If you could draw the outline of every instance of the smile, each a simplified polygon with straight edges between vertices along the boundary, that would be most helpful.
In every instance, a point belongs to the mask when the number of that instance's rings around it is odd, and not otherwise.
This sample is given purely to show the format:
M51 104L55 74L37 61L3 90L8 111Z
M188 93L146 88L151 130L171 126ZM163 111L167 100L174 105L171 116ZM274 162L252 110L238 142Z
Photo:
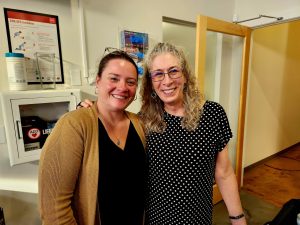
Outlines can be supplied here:
M117 99L122 99L122 100L127 98L127 96L124 96L112 94L113 97Z
M166 94L172 94L175 90L177 88L171 88L173 89L162 90L163 93Z

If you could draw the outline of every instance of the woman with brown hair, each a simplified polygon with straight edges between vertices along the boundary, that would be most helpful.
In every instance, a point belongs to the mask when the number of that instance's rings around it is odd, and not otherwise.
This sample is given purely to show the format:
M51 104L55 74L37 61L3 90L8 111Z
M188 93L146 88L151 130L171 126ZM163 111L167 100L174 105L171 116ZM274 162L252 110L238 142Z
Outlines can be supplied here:
M143 225L145 190L145 164L146 160L144 147L145 141L143 130L136 115L124 110L134 100L138 83L138 70L133 60L124 51L114 51L104 56L100 62L96 81L96 85L98 98L95 104L89 108L83 108L67 113L59 119L52 132L47 139L42 151L39 170L39 200L42 223L48 225L69 224L92 225L96 224L107 225L118 224Z

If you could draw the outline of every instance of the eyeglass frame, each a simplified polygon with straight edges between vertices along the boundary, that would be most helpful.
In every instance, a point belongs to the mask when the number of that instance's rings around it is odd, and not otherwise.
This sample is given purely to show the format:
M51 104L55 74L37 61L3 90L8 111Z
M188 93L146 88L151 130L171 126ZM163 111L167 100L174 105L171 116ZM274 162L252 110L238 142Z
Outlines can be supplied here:
M128 53L123 50L118 48L112 47L105 47L103 54L103 56L107 54L106 53L108 54L114 52L114 51L125 52L126 54Z
M177 79L183 76L182 71L183 70L177 67L172 67L170 68L169 68L167 72L164 72L159 70L153 71L149 73L149 76L153 82L159 82L164 80L165 79L165 75L168 74L169 78L172 79ZM181 75L177 77L172 77L174 76L169 74L172 72L176 72L175 73L174 75L178 75L176 74L181 73ZM158 76L160 76L161 74L161 79L157 80L152 79ZM153 76L153 73L157 72L155 73L162 73L159 75ZM177 71L171 71L175 69Z
M105 47L103 54L103 56L110 53L113 53L114 51L123 52L127 54L129 56L130 56L134 61L136 57L135 55L125 51L125 50L113 47Z

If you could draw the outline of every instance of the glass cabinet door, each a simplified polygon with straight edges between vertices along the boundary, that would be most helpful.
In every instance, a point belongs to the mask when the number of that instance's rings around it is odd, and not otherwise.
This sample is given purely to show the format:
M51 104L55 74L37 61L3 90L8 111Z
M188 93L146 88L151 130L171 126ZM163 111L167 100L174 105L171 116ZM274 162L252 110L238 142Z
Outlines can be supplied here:
M12 166L18 164L39 160L42 147L58 119L64 114L72 110L76 110L76 105L80 100L80 89L67 89L69 90L25 91L6 92L1 93L2 101L2 105L7 142L10 164Z
M34 99L34 103L32 103L32 99L25 99L11 100L13 116L14 120L15 131L15 135L17 139L18 158L32 156L41 150L46 139L60 116L69 111L70 111L70 103L72 106L76 106L75 97L71 98L67 101L65 97L52 97L50 98L38 98Z

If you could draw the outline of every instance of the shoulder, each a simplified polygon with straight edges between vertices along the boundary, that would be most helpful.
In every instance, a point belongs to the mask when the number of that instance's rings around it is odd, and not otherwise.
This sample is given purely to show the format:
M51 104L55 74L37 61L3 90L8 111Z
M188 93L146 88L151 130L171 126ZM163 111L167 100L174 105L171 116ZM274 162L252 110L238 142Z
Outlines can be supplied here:
M129 119L132 120L138 120L139 118L139 116L135 113L127 111L126 112L126 113Z
M135 113L127 111L126 110L126 114L127 116L134 125L141 125L141 121L139 115Z
M97 117L93 111L93 109L91 108L79 108L81 109L76 109L76 110L65 113L58 121L59 124L65 125L76 126L81 124L85 124L91 122L93 122Z
M226 113L222 105L216 102L212 101L206 101L203 108L203 114L204 114L210 117L218 118L222 117L226 117Z
M207 100L204 105L204 110L208 110L216 112L219 111L224 111L224 109L221 104L218 103L213 101L209 101Z

